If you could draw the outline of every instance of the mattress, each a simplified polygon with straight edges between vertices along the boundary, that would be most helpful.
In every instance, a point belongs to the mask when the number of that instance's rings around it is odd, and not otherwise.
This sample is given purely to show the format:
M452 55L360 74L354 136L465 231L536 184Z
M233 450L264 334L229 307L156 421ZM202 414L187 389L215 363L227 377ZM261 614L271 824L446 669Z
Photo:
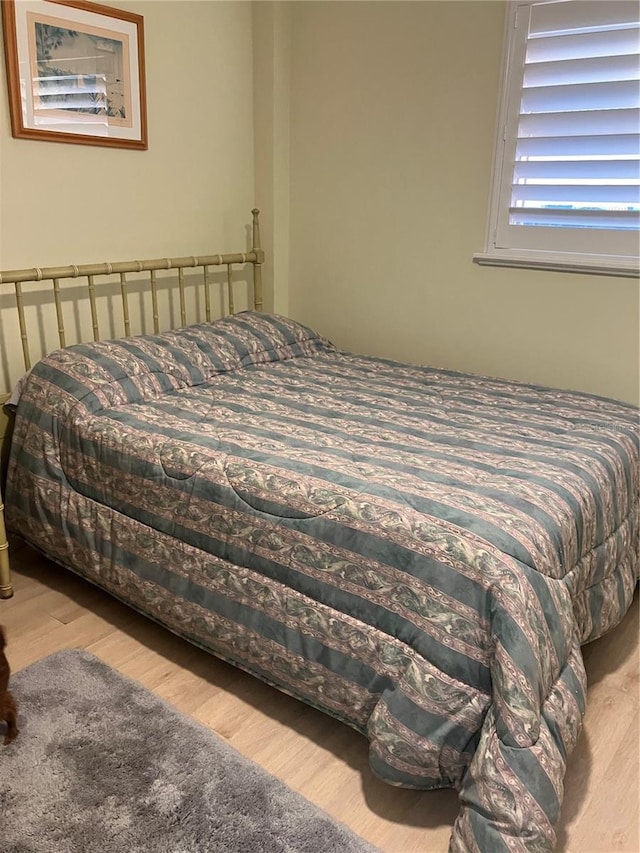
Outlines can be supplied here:
M182 636L353 726L369 738L371 770L391 784L424 789L451 785L460 791L461 810L453 831L451 850L553 850L566 761L581 728L586 688L580 645L614 628L629 607L638 578L639 477L637 409L603 398L340 352L314 331L277 315L246 313L160 335L78 345L53 353L34 367L19 401L7 488L7 526L55 561L74 570Z

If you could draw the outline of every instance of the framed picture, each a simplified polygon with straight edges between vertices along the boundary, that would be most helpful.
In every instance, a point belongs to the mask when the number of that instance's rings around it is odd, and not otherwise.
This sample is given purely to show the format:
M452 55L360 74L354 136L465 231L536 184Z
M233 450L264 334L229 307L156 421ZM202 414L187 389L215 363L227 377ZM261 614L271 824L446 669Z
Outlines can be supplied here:
M80 0L1 0L12 132L18 138L139 149L147 149L143 16Z

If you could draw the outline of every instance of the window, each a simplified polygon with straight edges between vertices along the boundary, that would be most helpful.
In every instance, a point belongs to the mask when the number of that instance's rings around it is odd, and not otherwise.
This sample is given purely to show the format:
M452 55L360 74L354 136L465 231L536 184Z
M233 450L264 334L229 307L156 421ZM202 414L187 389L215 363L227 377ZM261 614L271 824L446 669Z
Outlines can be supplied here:
M508 13L498 138L496 145L491 206L486 252L473 256L480 263L576 270L637 276L640 239L640 5L634 0L557 0L551 2L513 1Z

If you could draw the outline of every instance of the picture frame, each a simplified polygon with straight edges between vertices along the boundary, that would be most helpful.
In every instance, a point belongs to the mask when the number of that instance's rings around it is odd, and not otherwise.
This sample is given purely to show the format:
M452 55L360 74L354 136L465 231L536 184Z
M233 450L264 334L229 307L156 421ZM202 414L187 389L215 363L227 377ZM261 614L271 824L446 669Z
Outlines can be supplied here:
M16 138L144 150L148 148L146 106L143 16L83 0L1 0L12 135Z

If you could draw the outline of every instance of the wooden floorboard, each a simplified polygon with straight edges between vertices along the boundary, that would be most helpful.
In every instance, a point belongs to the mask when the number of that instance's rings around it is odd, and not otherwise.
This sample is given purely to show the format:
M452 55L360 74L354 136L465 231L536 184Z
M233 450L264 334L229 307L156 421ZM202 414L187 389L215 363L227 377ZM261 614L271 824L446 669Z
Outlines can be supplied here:
M392 787L375 778L368 769L367 740L348 727L195 648L76 576L57 567L25 547L12 554L16 595L0 604L0 622L6 626L9 639L8 656L14 672L62 648L84 648L223 736L237 749L387 853L445 853L458 804L455 791L416 792ZM577 746L569 760L562 820L558 838L558 853L640 853L638 825L639 779L638 711L640 702L638 634L638 596L623 623L605 637L583 649L590 685L585 725Z

